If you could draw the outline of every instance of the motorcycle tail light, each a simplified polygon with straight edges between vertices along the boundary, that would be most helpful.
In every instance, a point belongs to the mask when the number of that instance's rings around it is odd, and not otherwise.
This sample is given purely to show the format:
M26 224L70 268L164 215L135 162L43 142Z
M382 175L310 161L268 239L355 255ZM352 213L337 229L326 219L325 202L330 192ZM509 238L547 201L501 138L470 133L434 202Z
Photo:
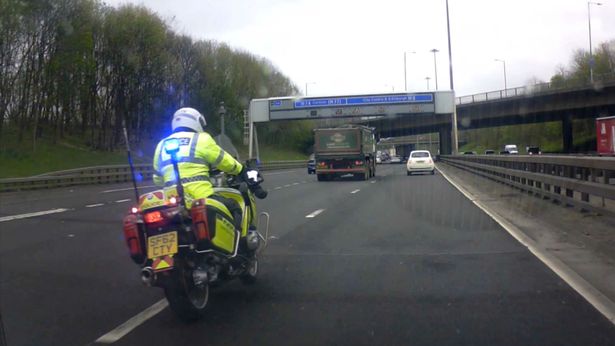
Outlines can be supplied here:
M162 211L155 211L144 214L144 219L145 223L150 224L159 223L163 221L164 221L164 217L161 212Z
M143 247L141 245L141 237L138 226L137 221L137 216L133 214L129 214L124 218L123 227L124 235L127 246L129 250L130 256L136 261L144 255Z
M192 220L192 228L195 235L197 241L208 239L210 239L210 235L207 220L205 200L203 199L197 199L193 204L190 212Z

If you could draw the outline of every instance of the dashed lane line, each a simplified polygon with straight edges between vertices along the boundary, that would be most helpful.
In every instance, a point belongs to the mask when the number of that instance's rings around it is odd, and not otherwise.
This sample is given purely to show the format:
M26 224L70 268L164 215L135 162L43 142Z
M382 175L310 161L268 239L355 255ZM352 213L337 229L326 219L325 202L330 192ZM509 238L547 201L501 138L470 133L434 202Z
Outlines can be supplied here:
M313 218L322 213L325 209L319 209L305 216L307 218Z
M145 310L131 318L113 330L102 336L97 339L95 343L109 344L113 343L117 341L129 333L144 322L158 314L168 306L168 303L166 299L162 299Z
M120 200L116 200L115 203L122 203L127 202L132 200L130 199L122 199Z
M104 203L96 203L98 204L92 204L84 206L87 208L92 208L97 207L104 206Z
M355 194L361 190L359 189L355 189L357 190L353 190L353 191L349 193L354 194Z
M36 212L23 214L14 215L2 217L0 217L0 222L10 221L14 220L34 217L52 214L65 212L71 209L61 208L57 208L59 209L55 209L49 210Z
M106 190L99 193L108 193L124 191L133 190L133 189L131 186L130 188L126 188L116 189ZM149 185L147 186L138 186L139 189L156 187L156 185Z

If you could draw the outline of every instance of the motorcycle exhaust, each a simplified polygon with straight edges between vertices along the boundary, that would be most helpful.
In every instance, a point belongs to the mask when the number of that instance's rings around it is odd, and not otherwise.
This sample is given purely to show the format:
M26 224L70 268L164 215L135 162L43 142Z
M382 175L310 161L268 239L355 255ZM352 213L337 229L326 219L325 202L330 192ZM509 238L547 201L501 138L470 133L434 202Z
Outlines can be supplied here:
M144 284L151 287L154 280L154 273L151 267L144 267L141 271L141 280Z

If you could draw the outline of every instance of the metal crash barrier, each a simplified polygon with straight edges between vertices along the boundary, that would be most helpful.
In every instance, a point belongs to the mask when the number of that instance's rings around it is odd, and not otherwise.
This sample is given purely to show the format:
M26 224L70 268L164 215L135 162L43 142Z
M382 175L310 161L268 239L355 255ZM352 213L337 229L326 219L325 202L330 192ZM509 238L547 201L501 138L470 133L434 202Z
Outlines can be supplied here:
M47 173L32 177L0 179L0 192L26 190L45 189L70 186L81 185L123 183L132 181L131 172L128 165L109 165L103 166L88 167ZM296 160L292 161L276 161L262 162L258 167L264 171L299 168L307 167L307 160ZM144 182L151 181L153 172L151 165L145 164L134 164L136 178L138 182Z
M476 155L458 156L448 155L439 157L442 162L492 180L570 205L586 210L603 211L615 213L615 157L559 156L542 155L538 156L496 155Z

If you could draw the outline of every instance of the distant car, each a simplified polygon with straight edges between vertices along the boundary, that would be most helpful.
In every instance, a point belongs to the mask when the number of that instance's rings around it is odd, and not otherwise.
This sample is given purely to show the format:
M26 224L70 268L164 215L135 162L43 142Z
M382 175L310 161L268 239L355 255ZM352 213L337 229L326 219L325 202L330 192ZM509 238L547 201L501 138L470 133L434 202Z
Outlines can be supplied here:
M418 150L416 151L412 151L406 165L407 170L407 174L409 177L412 173L419 172L430 172L433 176L435 173L435 165L433 160L429 151L423 150Z
M376 158L376 162L377 164L381 164L382 163L382 159L380 155L379 154Z
M505 145L504 150L505 151L509 154L519 154L517 146L513 144L507 144L509 145Z
M309 157L307 165L307 170L308 174L314 174L316 173L315 168L315 155L313 154Z
M393 155L391 156L390 157L390 163L400 163L402 162L399 156Z
M484 154L487 155L494 155L495 153L495 151L493 150L487 149L489 150L485 150Z
M464 154L462 155L476 155L476 152L472 151L467 151L462 153Z
M528 155L540 155L542 154L540 148L537 146L530 146L526 148L526 150Z

